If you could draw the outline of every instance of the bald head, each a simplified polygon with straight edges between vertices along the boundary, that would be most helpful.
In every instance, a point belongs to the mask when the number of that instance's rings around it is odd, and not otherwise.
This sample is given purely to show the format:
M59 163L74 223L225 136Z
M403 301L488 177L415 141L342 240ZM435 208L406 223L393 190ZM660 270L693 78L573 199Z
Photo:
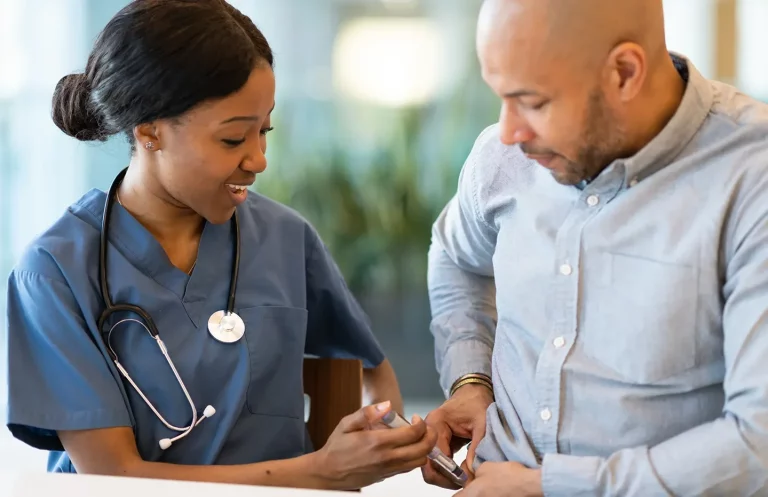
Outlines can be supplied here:
M666 56L663 10L662 0L486 0L482 6L478 24L478 49L482 51L484 47L490 43L504 39L534 51L540 56L581 64L599 61L618 45L627 42L637 44L645 53L651 65Z
M507 144L520 144L523 151L536 158L563 183L574 183L594 177L612 160L635 149L666 118L681 96L683 83L666 49L662 0L485 0L478 20L477 47L484 80L504 100L500 119L502 139Z

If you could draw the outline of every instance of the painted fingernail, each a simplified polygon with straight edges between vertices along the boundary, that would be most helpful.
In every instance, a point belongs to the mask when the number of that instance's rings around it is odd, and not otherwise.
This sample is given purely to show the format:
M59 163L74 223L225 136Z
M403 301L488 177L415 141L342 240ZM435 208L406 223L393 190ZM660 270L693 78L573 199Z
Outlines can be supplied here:
M389 410L391 405L390 401L386 401L376 405L376 410L382 412Z

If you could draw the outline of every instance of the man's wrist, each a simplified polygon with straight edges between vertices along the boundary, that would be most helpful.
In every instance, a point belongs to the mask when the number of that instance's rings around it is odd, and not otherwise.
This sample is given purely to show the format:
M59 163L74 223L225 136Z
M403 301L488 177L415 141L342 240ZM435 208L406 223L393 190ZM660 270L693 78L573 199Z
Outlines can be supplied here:
M455 380L450 389L449 397L451 397L460 389L471 385L485 387L490 393L493 397L493 385L491 380L487 375L479 373L470 373L462 376Z

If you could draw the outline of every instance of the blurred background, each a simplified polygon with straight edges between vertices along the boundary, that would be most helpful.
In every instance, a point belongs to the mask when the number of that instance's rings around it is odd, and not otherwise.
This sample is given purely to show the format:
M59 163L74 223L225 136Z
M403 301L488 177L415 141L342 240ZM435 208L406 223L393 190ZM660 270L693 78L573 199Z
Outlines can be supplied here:
M455 190L459 169L479 132L497 119L500 104L481 79L474 49L475 19L482 0L230 0L262 29L276 54L277 105L273 115L274 132L269 135L269 168L258 180L255 189L297 209L316 226L336 258L350 286L369 313L377 335L398 373L408 411L424 414L441 402L429 325L430 313L426 291L426 259L431 223ZM7 275L28 242L63 213L64 209L90 188L107 189L115 174L128 163L128 146L121 136L103 145L82 144L60 132L50 120L50 100L55 83L65 74L82 71L95 35L128 0L0 0L0 316L0 352L5 344L5 286ZM665 0L669 48L689 56L705 76L737 85L748 94L768 101L768 29L768 0ZM0 432L0 465L45 469L39 454L21 458L25 448L12 442L4 426ZM4 350L0 356L0 412L5 420L6 383Z

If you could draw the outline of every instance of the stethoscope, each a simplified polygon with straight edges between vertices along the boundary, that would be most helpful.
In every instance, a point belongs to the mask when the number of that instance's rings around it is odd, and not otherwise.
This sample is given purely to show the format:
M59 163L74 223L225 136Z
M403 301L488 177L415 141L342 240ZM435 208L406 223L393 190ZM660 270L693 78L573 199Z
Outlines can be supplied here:
M170 358L166 347L160 338L156 325L148 313L138 306L122 303L113 303L110 297L107 275L107 250L109 221L111 210L118 188L127 172L127 168L119 173L112 184L106 198L100 238L99 265L100 290L106 307L98 320L99 332L104 333L104 324L114 312L128 312L138 315L140 319L132 318L125 318L117 322L108 330L106 343L108 352L118 369L162 423L168 428L181 434L173 438L164 438L159 441L160 448L164 450L180 439L188 435L203 419L212 417L216 411L210 404L205 408L202 415L198 418L196 407L187 390L184 383ZM156 342L177 380L192 410L192 419L190 425L185 427L177 427L171 424L162 416L132 379L126 370L120 363L116 353L111 345L111 336L114 329L120 324L131 321L140 324ZM235 343L243 337L245 329L244 321L233 311L239 267L240 249L240 235L236 210L231 220L231 227L235 237L233 260L231 271L227 311L220 310L211 315L208 321L208 331L216 340L226 343Z

